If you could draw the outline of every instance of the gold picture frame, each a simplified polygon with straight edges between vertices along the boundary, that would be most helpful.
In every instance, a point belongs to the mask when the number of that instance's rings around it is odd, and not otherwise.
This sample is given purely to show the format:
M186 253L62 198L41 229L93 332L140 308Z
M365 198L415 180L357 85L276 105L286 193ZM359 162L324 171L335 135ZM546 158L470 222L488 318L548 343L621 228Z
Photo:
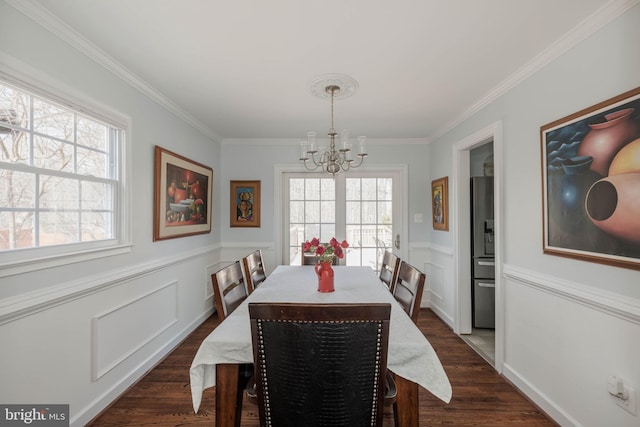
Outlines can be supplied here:
M448 214L448 177L444 177L432 181L432 192L431 196L432 206L432 220L434 230L448 231L449 227Z
M249 181L230 181L230 227L260 227L260 213L261 203L260 199L261 181L257 180Z
M153 241L210 233L211 229L211 207L212 201L213 169L155 145L154 156L154 216Z

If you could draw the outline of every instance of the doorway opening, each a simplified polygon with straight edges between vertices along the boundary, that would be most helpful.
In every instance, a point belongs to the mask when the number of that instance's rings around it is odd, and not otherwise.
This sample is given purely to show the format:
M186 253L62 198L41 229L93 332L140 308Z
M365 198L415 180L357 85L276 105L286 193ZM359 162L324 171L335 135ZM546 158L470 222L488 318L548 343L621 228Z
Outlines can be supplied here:
M503 354L503 291L501 275L502 253L501 200L500 196L501 180L502 122L496 123L471 135L453 146L453 162L455 205L453 216L455 222L454 235L455 244L454 261L456 272L456 313L454 331L492 365L498 372L502 372ZM472 235L473 225L472 177L493 174L490 185L493 190L492 214L481 220L481 234L479 239L484 239L485 251L478 262L477 254L475 261ZM492 267L491 275L484 271L480 274L477 269Z

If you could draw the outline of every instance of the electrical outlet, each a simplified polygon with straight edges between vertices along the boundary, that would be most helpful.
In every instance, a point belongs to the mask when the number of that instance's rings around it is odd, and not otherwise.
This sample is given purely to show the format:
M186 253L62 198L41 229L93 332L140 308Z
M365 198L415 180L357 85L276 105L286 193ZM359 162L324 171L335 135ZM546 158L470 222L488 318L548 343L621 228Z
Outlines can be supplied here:
M635 390L629 386L625 384L624 387L624 394L628 399L624 400L620 398L615 398L617 405L621 407L633 415L636 415L637 411Z

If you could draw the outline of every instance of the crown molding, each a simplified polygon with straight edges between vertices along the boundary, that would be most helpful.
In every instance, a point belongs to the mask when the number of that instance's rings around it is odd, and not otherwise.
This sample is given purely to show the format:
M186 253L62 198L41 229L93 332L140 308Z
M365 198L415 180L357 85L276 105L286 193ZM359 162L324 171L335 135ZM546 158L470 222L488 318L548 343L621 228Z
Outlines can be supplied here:
M224 138L221 143L223 145L253 145L276 146L298 146L298 145L302 139L298 138L294 139L280 139L276 138L272 139L264 138L257 138L253 139L249 138ZM391 144L396 145L428 145L431 141L427 138L367 138L367 145L371 144L378 145L387 145ZM329 144L329 139L317 139L318 145Z
M213 140L219 142L222 138L154 88L133 73L97 46L85 38L40 4L32 0L4 0L11 6L92 60L115 75L140 92L188 124L192 126Z
M583 41L601 28L639 3L640 0L611 0L593 13L583 21L556 41L549 47L529 61L509 77L469 107L461 114L445 124L429 137L434 140L442 136L481 110L516 86L521 83L560 56Z

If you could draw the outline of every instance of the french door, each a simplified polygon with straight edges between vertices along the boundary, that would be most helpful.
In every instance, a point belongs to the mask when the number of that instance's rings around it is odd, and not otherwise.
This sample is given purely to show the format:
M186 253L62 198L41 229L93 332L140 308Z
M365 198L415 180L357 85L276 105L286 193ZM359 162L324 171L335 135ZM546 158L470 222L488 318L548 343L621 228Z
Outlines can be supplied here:
M400 234L403 229L402 219L401 188L403 179L400 171L356 173L351 171L347 174L338 174L334 179L325 174L303 173L283 173L283 242L286 249L283 254L283 263L291 265L300 265L301 259L302 243L316 237L322 242L328 242L333 236L340 241L347 240L350 245L341 265L370 266L378 271L382 255L386 249L399 253Z

